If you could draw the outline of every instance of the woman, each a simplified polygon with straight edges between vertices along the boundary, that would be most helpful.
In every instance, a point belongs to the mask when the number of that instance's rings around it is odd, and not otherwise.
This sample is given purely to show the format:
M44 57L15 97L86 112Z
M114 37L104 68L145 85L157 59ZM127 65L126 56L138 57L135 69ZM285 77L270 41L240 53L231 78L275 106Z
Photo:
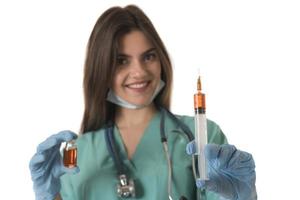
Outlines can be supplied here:
M194 154L194 143L189 141L185 133L187 129L193 130L194 126L193 118L185 116L175 116L169 112L172 80L172 68L168 54L160 38L148 17L138 7L130 5L123 8L119 7L110 8L102 14L96 23L89 39L85 64L84 81L85 110L82 122L81 135L76 141L78 149L78 166L70 169L63 166L59 148L62 141L69 141L76 138L76 134L69 131L64 131L52 136L40 144L30 163L30 167L35 193L37 199L53 199L60 196L64 199L118 199L122 197L142 199L195 199L201 195L211 200L217 199L221 196L230 199L256 199L254 162L250 154L237 150L233 145L227 145L226 139L219 127L213 122L208 120L208 143L215 143L206 146L206 157L208 161L209 175L209 181L195 181L192 169L192 159L189 154ZM206 193L197 194L197 187L208 189Z

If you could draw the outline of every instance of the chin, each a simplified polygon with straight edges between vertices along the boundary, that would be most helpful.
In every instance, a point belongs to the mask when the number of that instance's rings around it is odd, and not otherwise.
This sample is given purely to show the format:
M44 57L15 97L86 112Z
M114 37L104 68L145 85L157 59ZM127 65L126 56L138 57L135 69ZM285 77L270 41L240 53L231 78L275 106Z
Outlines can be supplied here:
M150 101L146 101L140 102L141 101L137 102L132 102L132 104L140 106L144 106L150 103L148 102Z
M149 104L150 99L148 98L146 99L136 100L136 99L132 101L128 100L130 101L127 101L131 103L139 106L143 106Z

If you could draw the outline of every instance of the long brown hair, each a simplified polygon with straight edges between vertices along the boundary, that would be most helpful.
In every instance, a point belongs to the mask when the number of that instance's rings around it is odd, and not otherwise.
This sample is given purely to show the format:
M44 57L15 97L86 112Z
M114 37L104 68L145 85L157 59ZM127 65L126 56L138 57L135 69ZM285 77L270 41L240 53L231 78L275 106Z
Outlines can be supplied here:
M130 5L123 8L121 7L113 7L107 10L100 16L95 25L88 41L84 71L84 75L83 86L84 92L85 108L81 126L81 133L85 133L90 131L94 131L102 127L109 121L114 119L115 105L107 101L106 100L107 92L112 84L113 78L115 72L119 41L121 37L133 30L141 30L154 46L160 59L162 70L161 79L167 84L154 100L155 105L164 107L169 109L170 104L172 81L172 69L170 59L163 43L151 22L141 9L134 5Z

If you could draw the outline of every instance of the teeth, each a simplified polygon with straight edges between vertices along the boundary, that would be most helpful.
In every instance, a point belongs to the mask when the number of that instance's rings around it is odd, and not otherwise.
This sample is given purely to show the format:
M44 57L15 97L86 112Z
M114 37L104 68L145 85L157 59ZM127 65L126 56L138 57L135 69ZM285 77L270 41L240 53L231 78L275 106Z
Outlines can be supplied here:
M145 82L146 83L132 84L127 87L136 89L140 88L145 87L147 83Z

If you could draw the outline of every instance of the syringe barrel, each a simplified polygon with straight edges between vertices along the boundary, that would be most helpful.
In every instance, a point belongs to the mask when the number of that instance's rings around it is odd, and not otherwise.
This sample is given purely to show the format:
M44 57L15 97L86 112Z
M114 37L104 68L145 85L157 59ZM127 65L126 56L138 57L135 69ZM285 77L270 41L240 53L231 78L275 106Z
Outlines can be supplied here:
M208 174L207 169L205 156L204 151L205 146L207 143L207 124L205 112L203 113L196 113L195 111L195 137L196 153L198 160L198 171L200 180L208 180Z

